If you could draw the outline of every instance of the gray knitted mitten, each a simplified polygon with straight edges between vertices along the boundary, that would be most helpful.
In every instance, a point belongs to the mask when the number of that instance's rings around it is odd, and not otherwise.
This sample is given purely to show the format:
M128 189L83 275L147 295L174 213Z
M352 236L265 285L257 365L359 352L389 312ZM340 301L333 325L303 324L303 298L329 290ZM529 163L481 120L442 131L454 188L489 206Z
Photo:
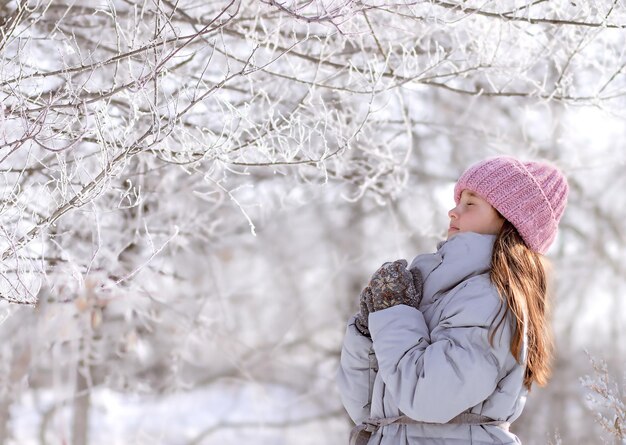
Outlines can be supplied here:
M368 320L369 312L368 307L371 303L372 297L370 286L368 285L361 292L359 301L360 309L359 313L356 316L355 322L355 326L360 333L366 337L370 337L370 333L368 327Z
M368 306L369 312L381 310L397 305L404 304L417 308L421 299L422 290L421 285L421 275L417 269L413 273L407 269L407 261L403 259L398 261L384 263L376 272L373 276L369 285L372 297L371 302ZM416 290L416 284L420 286Z
M421 302L422 296L423 281L421 272L417 268L407 271L406 267L407 263L404 259L399 261L385 263L374 274L370 282L361 292L359 300L360 310L355 319L355 326L362 335L371 338L368 325L368 313L398 304L407 304L417 308ZM376 304L374 300L372 286L377 293Z
M417 297L417 306L418 308L423 297L423 277L421 272L418 268L414 268L409 270L412 275Z

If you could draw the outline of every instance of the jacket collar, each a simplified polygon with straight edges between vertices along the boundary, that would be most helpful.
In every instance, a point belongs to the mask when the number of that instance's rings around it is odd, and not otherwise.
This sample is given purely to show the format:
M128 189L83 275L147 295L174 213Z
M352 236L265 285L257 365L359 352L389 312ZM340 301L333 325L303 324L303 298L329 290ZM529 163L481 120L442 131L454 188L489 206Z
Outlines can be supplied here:
M432 303L440 293L446 292L471 277L489 272L491 264L491 258L496 235L484 234L473 232L461 232L449 239L444 240L437 243L437 249L435 253L419 255L413 260L409 268L418 267L422 273L424 283L422 305Z

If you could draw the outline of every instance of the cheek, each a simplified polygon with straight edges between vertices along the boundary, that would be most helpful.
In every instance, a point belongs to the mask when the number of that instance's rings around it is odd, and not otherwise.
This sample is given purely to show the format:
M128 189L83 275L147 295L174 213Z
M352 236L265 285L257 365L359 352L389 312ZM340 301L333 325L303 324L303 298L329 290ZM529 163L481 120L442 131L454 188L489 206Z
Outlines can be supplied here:
M495 225L498 231L501 229L504 224L504 219L498 216L496 216L495 221Z
M465 211L461 213L461 216L464 220L469 221L475 218L475 212L474 212L470 209L466 209Z
M481 226L488 225L489 217L486 215L476 210L477 211L471 211L467 212L464 216L464 220L465 224L470 226L473 228L480 228Z

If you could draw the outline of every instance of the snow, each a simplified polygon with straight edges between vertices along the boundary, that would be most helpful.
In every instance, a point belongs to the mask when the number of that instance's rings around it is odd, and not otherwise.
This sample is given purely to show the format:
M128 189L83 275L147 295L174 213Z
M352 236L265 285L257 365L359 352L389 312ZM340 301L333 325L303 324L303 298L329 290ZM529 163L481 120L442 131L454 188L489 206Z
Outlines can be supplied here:
M325 415L319 407L309 402L299 394L283 386L238 381L213 385L209 388L160 396L118 393L106 388L92 389L89 428L90 445L160 444L164 445L207 444L302 444L315 443L314 436L306 432L312 429L328 428L330 436L334 433L339 439L347 431L346 426L334 419L314 418ZM15 436L7 443L18 445L40 445L38 434L43 414L59 401L56 393L46 390L26 393L11 409L11 425ZM55 444L67 439L71 426L71 403L60 405L47 432L48 443ZM284 427L283 423L293 423L292 427Z

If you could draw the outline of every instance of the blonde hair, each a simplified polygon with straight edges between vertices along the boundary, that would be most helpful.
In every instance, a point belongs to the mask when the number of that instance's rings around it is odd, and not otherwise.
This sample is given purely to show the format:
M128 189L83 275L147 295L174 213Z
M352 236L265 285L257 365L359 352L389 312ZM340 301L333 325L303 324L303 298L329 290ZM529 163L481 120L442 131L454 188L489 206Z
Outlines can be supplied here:
M501 310L505 304L513 315L512 321L514 328L510 349L517 362L521 364L524 335L524 323L526 322L527 345L526 368L523 385L530 391L533 381L542 387L546 384L551 374L551 364L553 353L553 341L549 319L550 311L547 273L550 269L550 264L544 256L531 250L525 243L513 225L506 219L495 240L491 262L490 279L497 288L502 299ZM506 309L489 338L492 347L495 333L506 317L507 312Z

